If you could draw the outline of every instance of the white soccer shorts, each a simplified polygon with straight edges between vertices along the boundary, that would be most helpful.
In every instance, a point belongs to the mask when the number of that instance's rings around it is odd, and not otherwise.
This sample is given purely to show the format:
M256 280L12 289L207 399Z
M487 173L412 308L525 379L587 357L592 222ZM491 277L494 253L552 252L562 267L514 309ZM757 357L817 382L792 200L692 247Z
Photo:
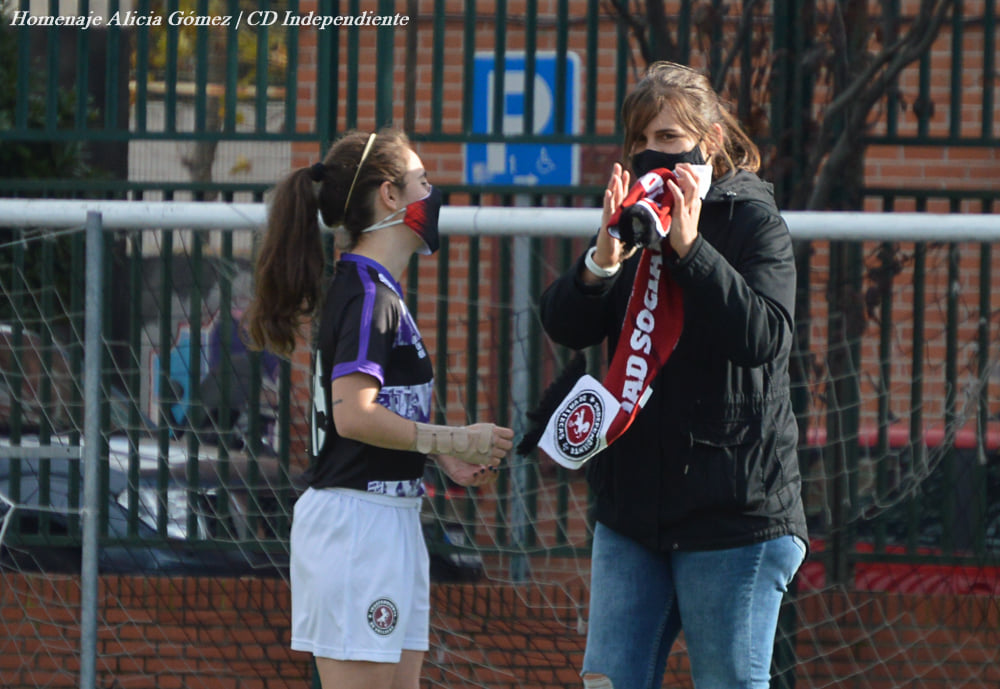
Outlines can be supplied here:
M292 611L291 648L325 658L392 663L399 662L402 650L423 651L428 650L429 620L429 558L420 523L421 497L392 497L343 488L309 489L296 501L292 523L290 576Z

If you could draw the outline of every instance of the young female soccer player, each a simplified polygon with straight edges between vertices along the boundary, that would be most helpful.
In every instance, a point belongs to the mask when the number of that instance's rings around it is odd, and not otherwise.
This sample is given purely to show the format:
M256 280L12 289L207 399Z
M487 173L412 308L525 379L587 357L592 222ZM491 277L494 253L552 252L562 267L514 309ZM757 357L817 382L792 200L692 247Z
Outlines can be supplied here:
M321 310L314 360L312 424L313 464L304 477L309 487L295 504L291 538L292 648L313 653L324 689L370 688L417 689L429 630L429 561L419 519L425 461L430 455L453 481L465 486L481 486L494 480L497 464L512 446L513 431L487 423L458 427L429 425L433 384L431 358L403 298L399 279L414 252L429 254L438 248L437 220L441 197L428 181L421 161L402 132L386 129L372 135L352 131L336 142L323 162L294 172L276 187L269 211L268 225L256 263L256 291L247 318L252 343L286 355L293 350L301 319ZM325 262L317 214L335 230L344 248L322 302L321 287Z

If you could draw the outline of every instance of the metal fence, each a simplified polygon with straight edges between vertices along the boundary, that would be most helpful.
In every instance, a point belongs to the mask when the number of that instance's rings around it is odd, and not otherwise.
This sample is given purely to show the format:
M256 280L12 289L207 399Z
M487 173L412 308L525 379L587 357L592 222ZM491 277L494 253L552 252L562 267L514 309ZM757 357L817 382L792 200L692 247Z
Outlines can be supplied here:
M29 0L5 2L10 25L0 35L12 71L3 87L8 105L0 142L27 150L58 149L60 161L43 175L10 175L2 181L5 194L142 197L178 194L260 194L286 168L288 146L321 151L344 130L396 122L419 142L454 160L442 167L438 183L467 193L587 195L598 191L621 138L617 110L630 84L648 59L667 58L702 67L735 105L739 116L765 151L766 176L775 181L780 205L788 204L803 162L816 142L809 139L813 108L822 107L836 70L824 61L838 50L823 27L836 27L838 8L818 8L807 2L722 3L684 0L662 3L662 14L627 3L600 3L596 0L427 2L304 0L261 6L245 0L115 0L62 7L63 18L91 19L90 27L48 25ZM886 89L858 146L885 151L918 146L951 153L998 146L996 89L996 14L993 0L977 3L954 2L939 36ZM580 174L539 178L530 190L508 169L483 181L467 169L470 147L505 146L508 155L575 145ZM865 15L885 43L919 21L919 4L873 2ZM406 17L406 24L337 26L317 31L301 20L316 17ZM922 188L918 179L875 182L869 197ZM168 174L169 158L166 146L187 148ZM197 18L219 18L225 26L204 26ZM114 12L126 19L112 24Z
M308 418L308 360L274 361L241 350L236 312L243 278L231 246L265 217L262 204L0 201L0 213L12 225L0 249L14 258L0 282L9 307L3 326L4 444L11 502L43 515L31 522L11 513L4 544L41 549L80 544L81 472L56 466L71 446L100 447L101 485L100 534L104 549L142 550L169 543L238 552L240 558L215 562L222 571L268 571L283 568L295 476L305 463L304 421ZM799 268L809 308L798 316L799 329L812 335L800 357L808 370L796 387L807 510L831 576L846 578L856 562L893 560L982 565L1000 555L1000 428L997 419L997 327L991 289L996 259L991 246L1000 230L994 215L787 213L793 235L811 262ZM534 311L541 288L576 257L598 210L445 207L442 216L445 235L429 294L412 269L409 298L436 360L437 420L457 422L491 419L517 427L569 352L545 345ZM484 553L516 559L586 555L589 538L577 475L556 469L541 457L511 458L492 503L461 519L472 547L431 541L437 550ZM839 245L859 255L855 309L835 310L826 300ZM100 210L103 273L85 280L83 228L72 219ZM100 345L85 345L86 313L81 296L96 280L102 291ZM99 403L88 407L83 397L87 370L100 372ZM57 242L68 241L75 260L61 284ZM446 485L434 476L436 515L448 514ZM81 441L87 418L100 420L99 442L89 446ZM165 567L131 553L133 569ZM601 353L594 351L591 369L599 372ZM185 296L174 292L187 271ZM221 247L217 256L202 252L209 244Z
M27 0L5 3L9 23L0 34L5 66L0 186L3 195L256 202L294 160L313 157L345 129L395 122L414 135L453 204L593 207L621 139L617 108L644 61L662 56L701 66L722 86L761 145L780 199L786 199L809 144L807 114L824 96L805 59L825 47L804 23L811 3L665 2L663 16L627 15L595 0L400 3L322 0L281 3L266 10L301 21L269 21L256 2L197 0L78 3L64 15L104 20L87 28L47 25ZM867 455L897 457L889 470L878 461L871 480L894 504L918 505L902 465L955 474L952 432L929 453L942 462L902 459L889 429L903 422L909 448L932 427L954 429L976 419L974 472L989 472L992 445L985 430L993 418L993 253L988 243L959 243L946 233L916 242L900 237L880 243L822 238L799 242L800 328L796 405L805 439L821 448L825 495L814 516L821 526L855 523L872 487L859 484ZM204 390L201 363L209 355L231 362L239 299L245 297L250 233L188 225L184 230L123 229L106 237L104 429L149 427L160 459L172 443L183 442L189 455L202 453L203 433L180 439L185 425L209 423L222 466L241 433L255 456L262 437L272 444L279 516L292 494L288 467L301 447L293 392L302 370L249 355L242 361L254 388L238 392L226 371L215 390ZM532 402L566 354L548 347L531 315L534 294L577 253L579 240L538 236L511 243L493 236L450 236L435 266L409 271L411 307L430 325L439 374L440 414L514 422L510 409ZM996 148L996 11L991 1L955 4L939 38L887 91L876 121L862 139L872 161L887 150L930 149L932 162L922 177L876 176L863 191L867 208L995 214L998 194L980 179L941 179L942 161ZM37 332L41 368L78 379L82 366L84 248L79 232L59 237L20 227L6 232L3 245L10 349L24 352L26 332ZM944 554L984 553L989 502L986 474L974 473L976 528L955 527L953 505L942 510ZM210 498L228 529L280 539L287 523L258 524L266 506L231 500L225 488ZM43 445L59 421L81 429L81 391L55 375L43 377L39 393L63 400L59 415L35 424ZM570 156L555 181L515 179L516 146ZM311 30L300 18L363 15L408 17L406 25ZM907 3L876 3L872 11L886 38L911 23L917 8ZM534 548L536 532L507 533L511 509L537 510L530 500L522 506L497 504L498 543ZM201 400L209 392L224 401L244 392L250 404L237 428L234 411ZM495 153L508 161L492 176L478 178L469 161ZM9 427L15 443L31 416L14 395ZM170 473L157 462L154 505L169 502ZM554 527L555 545L574 552L564 516ZM154 532L162 539L170 528L167 509L154 510ZM229 26L199 26L191 17L230 17ZM23 362L11 369L14 391L28 374ZM188 510L184 531L209 530ZM142 503L136 493L126 501L131 521ZM914 553L920 525L903 529ZM889 512L875 489L873 516ZM537 471L521 475L531 495ZM975 390L974 413L961 391ZM526 364L514 381L515 354ZM109 21L116 14L151 20ZM849 543L833 550L855 557ZM875 440L856 443L872 427ZM970 73L981 89L965 88ZM193 462L185 478L199 477ZM877 544L889 537L876 527Z

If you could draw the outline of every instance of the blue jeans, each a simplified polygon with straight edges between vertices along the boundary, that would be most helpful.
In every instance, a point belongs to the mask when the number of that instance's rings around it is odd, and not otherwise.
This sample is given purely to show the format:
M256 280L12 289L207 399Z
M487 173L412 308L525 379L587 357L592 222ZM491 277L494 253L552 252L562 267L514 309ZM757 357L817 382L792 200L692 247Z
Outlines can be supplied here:
M805 544L796 536L785 536L769 541L732 549L686 552L655 552L599 523L594 534L588 634L582 675L605 675L615 689L657 689L661 686L669 652L683 625L695 689L768 689L771 658L782 594L805 557ZM584 687L608 687L607 682L585 682Z

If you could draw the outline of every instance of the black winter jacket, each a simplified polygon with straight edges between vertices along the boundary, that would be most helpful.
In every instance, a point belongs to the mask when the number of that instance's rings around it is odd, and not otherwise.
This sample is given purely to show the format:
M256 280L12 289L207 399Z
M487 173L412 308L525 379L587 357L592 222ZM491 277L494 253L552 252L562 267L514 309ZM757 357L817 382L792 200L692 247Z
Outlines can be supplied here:
M627 432L587 465L587 476L596 496L596 520L654 550L701 550L737 547L793 533L808 543L797 457L797 427L790 401L788 365L793 336L793 316L796 281L791 239L768 186L752 173L742 171L715 181L702 205L698 238L683 261L674 256L664 261L684 295L684 324L678 345L652 384L652 393ZM579 279L584 257L546 289L541 299L541 319L546 332L556 342L579 350L607 339L609 361L618 341L638 262L638 251L617 275L590 286Z

